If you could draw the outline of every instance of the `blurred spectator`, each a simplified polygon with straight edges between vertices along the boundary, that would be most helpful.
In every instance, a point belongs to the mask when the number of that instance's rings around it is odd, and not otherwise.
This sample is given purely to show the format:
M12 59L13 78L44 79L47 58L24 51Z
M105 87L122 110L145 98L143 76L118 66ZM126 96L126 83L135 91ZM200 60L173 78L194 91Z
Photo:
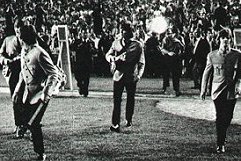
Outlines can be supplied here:
M211 50L211 46L207 38L206 32L205 31L201 31L200 36L197 41L194 48L194 61L193 72L194 87L191 88L196 89L201 89L201 81L202 77L206 64L207 55Z
M14 24L13 26L14 22L15 14L13 9L12 4L10 4L6 7L5 11L5 15L6 25L5 32L6 36L14 35L15 34L14 29Z
M87 97L89 92L88 90L90 77L90 73L92 69L92 56L95 51L94 43L90 38L89 31L87 30L83 30L79 33L79 37L73 42L72 47L73 51L75 51L76 55L76 60L74 63L74 72L75 78L77 82L77 85L79 89L79 93L80 95L84 95L84 97Z
M161 71L163 68L163 57L160 52L159 49L160 42L159 41L159 34L153 32L150 38L146 41L145 48L145 56L146 62L145 73L144 75L148 77L160 77L161 73L162 75Z
M171 73L173 85L173 87L175 91L176 96L180 96L181 95L180 88L180 79L182 67L181 60L181 54L184 47L184 45L177 37L177 28L173 27L175 28L170 28L167 30L166 37L165 36L162 43L162 47L161 51L164 55L165 70L163 76L163 91L165 94L166 89L169 85L169 81L170 73Z
M228 1L224 0L200 0L161 1L157 0L153 1L147 0L143 1L135 0L120 1L108 0L85 0L81 1L71 0L52 0L48 1L26 0L8 1L7 2L3 1L2 8L0 6L0 15L4 16L3 28L5 31L3 36L13 34L13 18L17 16L24 19L26 24L32 24L36 26L38 32L41 32L47 35L51 34L51 49L57 49L58 45L56 25L67 25L70 32L70 37L74 37L87 28L91 33L97 36L107 33L101 33L104 32L111 31L110 35L115 39L121 36L121 32L120 27L123 20L132 21L134 26L139 28L140 25L144 31L139 32L142 40L143 39L144 46L149 46L146 42L148 36L143 36L143 32L149 33L148 27L149 23L153 17L163 15L168 18L170 23L179 29L180 35L185 36L185 43L191 43L185 47L184 62L182 65L186 76L191 76L190 68L193 64L189 61L192 54L191 44L195 41L197 36L195 32L201 28L204 30L218 30L221 28L220 24L223 26L228 26L232 29L240 27L240 2L237 0L232 0ZM217 43L213 39L212 44L212 49L214 49ZM189 34L193 33L194 38L190 40ZM55 31L51 33L51 27ZM213 37L217 36L215 32ZM100 62L95 64L99 66ZM57 50L53 52L60 52ZM98 61L100 60L96 57ZM151 61L151 63L156 63Z
M101 7L100 3L99 3L95 5L94 8L92 15L93 17L93 26L94 24L93 29L95 34L97 35L101 35L102 31L103 20L102 16Z
M110 67L108 62L105 59L105 54L107 53L111 46L113 41L114 41L114 37L111 35L111 31L109 30L108 30L104 32L101 37L99 42L99 46L98 49L99 47L98 57L99 63L97 68L100 68L100 75L106 76L110 76L111 75L110 71Z
M222 1L221 0L218 4L218 7L215 9L214 14L214 29L218 31L222 29L222 25L224 27L226 27L227 24L228 26L228 14L226 9L225 8L225 3Z
M45 15L47 14L45 10L43 8L41 3L38 3L35 8L36 17L35 24L35 25L37 32L40 32L44 30L42 28L45 22Z

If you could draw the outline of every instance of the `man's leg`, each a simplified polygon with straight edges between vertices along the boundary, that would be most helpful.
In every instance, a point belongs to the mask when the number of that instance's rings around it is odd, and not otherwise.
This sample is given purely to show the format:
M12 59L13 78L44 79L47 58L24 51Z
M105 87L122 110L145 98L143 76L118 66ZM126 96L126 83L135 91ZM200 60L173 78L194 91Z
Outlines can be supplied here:
M227 112L226 114L227 104L226 91L223 91L217 99L215 100L214 101L216 112L216 124L217 140L217 147L224 146L226 136L226 132L227 128L226 127L226 123L225 123Z
M74 72L74 75L77 83L77 87L80 89L78 91L81 96L83 93L82 86L81 88L82 84L81 86L82 83L81 78L81 74L79 70L76 69L78 69L76 65Z
M116 82L118 81L114 81L114 93L113 95L114 99L113 97L114 101L114 105L112 117L112 124L115 126L120 124L120 120L121 108L122 94L124 89L124 85L123 81L119 80L121 81Z
M173 67L172 72L172 77L173 87L176 93L176 96L179 96L181 94L180 91L180 69L176 68L178 67Z
M86 73L84 74L83 83L83 91L84 97L87 97L89 92L89 89L88 91L89 87L90 73Z
M41 123L40 125L43 116L46 110L47 104L49 103L45 104L40 103L42 104L37 103L39 104L29 105L28 104L29 108L28 113L27 112L28 117L28 121L30 120L36 111L39 106L41 106L42 107L36 118L34 120L31 125L28 125L30 130L32 134L32 135L34 150L39 156L42 156L44 153L44 149L43 136L42 132ZM28 123L27 121L26 123Z
M164 69L163 78L163 92L165 92L167 87L169 87L169 79L170 73L169 69Z
M199 70L197 64L198 63L195 63L192 70L192 74L194 83L194 85L193 89L199 89L200 84L199 83L199 74L200 76Z
M22 130L24 123L24 116L23 118L24 107L22 103L18 102L19 103L13 103L14 123L15 121L16 130L13 132L16 134L16 138L22 138L24 134L25 133L23 129ZM19 78L20 66L18 70L17 68L15 69L14 67L14 71L13 71L9 74L8 78L7 78L10 90L10 92L11 98L13 94L16 86L18 82ZM25 89L21 89L22 91ZM22 86L21 88L23 88Z
M233 113L236 102L236 99L232 100L227 100L227 104L225 109L224 110L225 116L224 114L225 119L224 120L224 124L226 132L225 132L226 134L227 130L231 123L233 117Z
M136 86L136 82L129 82L131 83L126 83L127 98L126 107L126 115L127 125L128 123L131 124L132 122L132 117L134 113L135 99Z

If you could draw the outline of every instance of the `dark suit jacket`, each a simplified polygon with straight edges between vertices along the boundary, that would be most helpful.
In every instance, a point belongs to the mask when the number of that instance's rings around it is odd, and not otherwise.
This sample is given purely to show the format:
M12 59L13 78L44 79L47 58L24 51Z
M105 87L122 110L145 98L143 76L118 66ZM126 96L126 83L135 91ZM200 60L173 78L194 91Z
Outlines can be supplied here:
M135 40L131 40L130 44L126 45L125 48L127 48L123 51L126 52L126 56L125 61L117 60L116 63L117 67L114 73L113 78L114 81L119 81L123 76L125 73L125 78L129 80L129 81L133 81L133 78L137 76L141 77L142 76L144 72L145 62L145 58L143 48L140 42ZM112 46L110 50L107 52L106 56L106 60L109 62L111 62L117 54L117 53L121 51L123 47L121 41L123 39L118 39L114 41Z

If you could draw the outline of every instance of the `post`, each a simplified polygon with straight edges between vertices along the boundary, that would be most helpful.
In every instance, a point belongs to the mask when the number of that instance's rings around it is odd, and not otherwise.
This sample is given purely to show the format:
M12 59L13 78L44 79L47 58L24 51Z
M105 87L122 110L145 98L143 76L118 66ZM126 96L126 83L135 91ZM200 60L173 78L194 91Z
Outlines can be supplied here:
M67 25L58 25L58 30L57 35L58 35L59 53L58 58L57 65L63 69L67 76L67 84L65 86L66 89L73 90L72 75L71 69L70 54L69 47L68 34L68 30Z

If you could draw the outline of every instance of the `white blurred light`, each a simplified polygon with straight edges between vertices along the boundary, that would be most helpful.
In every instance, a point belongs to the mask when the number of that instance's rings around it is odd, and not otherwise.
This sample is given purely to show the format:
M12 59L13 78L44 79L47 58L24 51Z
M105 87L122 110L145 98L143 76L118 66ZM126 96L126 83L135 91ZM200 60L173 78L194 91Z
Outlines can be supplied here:
M149 28L150 31L156 33L160 34L165 32L167 30L168 26L167 19L166 21L165 17L161 16L157 17L156 17L151 20Z

